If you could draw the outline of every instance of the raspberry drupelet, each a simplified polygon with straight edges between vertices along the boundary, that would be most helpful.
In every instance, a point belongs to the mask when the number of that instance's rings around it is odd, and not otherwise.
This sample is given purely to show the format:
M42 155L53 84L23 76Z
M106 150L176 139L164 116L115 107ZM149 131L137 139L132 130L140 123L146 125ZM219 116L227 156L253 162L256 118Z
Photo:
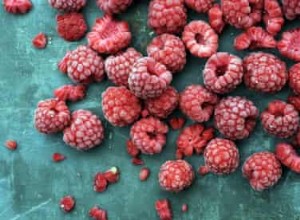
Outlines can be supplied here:
M220 34L223 30L226 24L223 18L223 13L219 4L214 4L214 5L208 12L208 17L210 26L214 29L216 33Z
M113 126L117 126L121 127L126 126L131 124L139 118L141 111L141 104L138 98L131 93L127 88L123 87L108 87L102 94L102 108L104 116Z
M300 16L300 1L298 0L282 0L283 5L283 9L285 17L289 20L293 20L298 16Z
M264 151L262 152L255 153L248 157L246 161L245 161L243 165L242 170L244 177L248 179L251 186L254 190L258 191L262 191L271 187L277 183L281 176L282 172L281 164L280 163L272 152Z
M48 40L46 34L45 34L41 32L41 33L38 34L33 38L32 43L35 48L39 49L43 49L47 46Z
M48 0L49 4L54 8L61 11L70 12L75 12L80 10L85 6L87 1L85 0Z
M299 62L300 62L300 49L299 51L300 43L300 28L296 28L296 29L289 30L285 32L283 32L281 40L277 43L277 47L279 51L281 54L282 55L294 61Z
M290 87L296 95L300 95L300 63L294 65L290 68L289 73L289 85Z
M18 14L23 14L27 13L31 10L32 6L32 4L30 0L3 0L3 4L5 11L9 12L7 13Z
M109 14L116 14L120 13L124 11L132 4L133 0L97 0L97 5L104 13Z
M199 13L205 13L209 11L209 9L213 7L213 4L214 0L185 0L185 4L188 5L186 6L194 10Z
M70 212L74 209L76 202L73 196L67 195L68 196L64 196L63 199L62 197L59 204L61 209L66 212Z
M184 91L180 93L180 99L179 103L181 111L191 119L197 122L204 122L209 120L213 113L215 105L218 103L218 97L214 94L210 92L205 88L201 85L191 85L187 87L186 87Z
M277 159L285 166L292 170L293 171L299 174L300 172L300 158L295 149L292 145L285 143L280 143L276 145L276 151L275 151Z
M81 100L85 97L86 93L86 87L83 85L64 85L54 90L54 96L60 100L65 101L73 101L73 102Z
M90 217L95 220L106 220L108 219L107 215L107 211L103 209L96 205L90 209L88 214L89 214Z
M253 130L256 124L256 119L259 113L258 110L252 101L246 99L238 96L234 97L229 97L222 99L215 109L214 118L214 122L216 127L222 135L223 134L226 138L233 140L237 140L247 138Z
M263 18L266 28L267 32L274 36L275 35L279 32L280 32L283 26L284 22L284 20L282 10L278 1L276 0L264 0L264 14Z

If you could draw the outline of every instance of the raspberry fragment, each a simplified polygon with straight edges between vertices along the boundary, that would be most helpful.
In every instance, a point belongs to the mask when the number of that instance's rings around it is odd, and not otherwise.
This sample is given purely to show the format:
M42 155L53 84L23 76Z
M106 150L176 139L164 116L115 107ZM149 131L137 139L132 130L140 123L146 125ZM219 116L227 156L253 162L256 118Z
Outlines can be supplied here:
M120 13L124 11L132 4L133 0L117 0L119 1L111 0L97 0L97 5L104 13L109 14L116 14Z
M138 156L140 153L140 151L132 141L133 140L128 140L126 144L127 149L127 153L132 157L134 158Z
M73 102L81 100L85 97L86 89L87 88L83 85L64 85L54 90L54 96L60 100L65 101L73 101Z
M186 121L185 118L181 117L174 117L168 120L169 124L173 130L177 130L182 128L184 125Z
M54 8L61 11L70 12L75 12L80 10L85 6L87 1L85 0L48 0L49 4Z
M138 158L132 158L131 163L132 161L132 164L137 166L142 165L144 165L144 161L142 159Z
M297 153L293 146L289 144L285 143L280 143L276 145L276 156L279 161L285 166L297 173L300 173L300 158Z
M300 63L294 65L290 68L289 73L289 85L290 87L296 95L300 95Z
M284 22L283 14L279 3L277 0L264 0L264 15L263 19L266 27L267 32L268 32L273 36L280 32Z
M299 62L300 62L300 49L299 51L300 43L300 28L296 28L298 29L294 29L284 32L283 32L281 40L278 42L277 47L280 53L284 56L294 61Z
M89 211L89 216L95 220L107 220L107 211L103 209L98 206L96 206L92 207Z
M155 208L158 215L160 219L161 220L172 220L172 208L170 203L168 199L160 199L162 200L157 200L155 203Z
M6 140L5 145L6 148L13 151L17 149L17 142L14 140Z
M97 173L94 178L94 191L98 192L100 193L105 191L106 190L108 185L108 181L103 173Z
M24 14L30 11L32 7L32 4L30 0L3 0L4 9L9 13L16 14Z
M144 167L144 168L141 169L139 174L139 178L141 181L145 181L149 178L150 172L149 168Z
M63 211L67 212L71 212L74 208L75 204L75 199L71 196L67 195L69 196L64 196L60 201L60 207Z
M194 10L199 13L206 13L213 5L214 0L185 0L185 4L188 5L186 6Z
M64 160L65 160L65 156L59 153L54 153L52 156L52 160L55 162L60 162Z
M46 47L47 43L47 36L43 33L38 33L40 34L36 35L32 41L33 46L39 49L44 49Z
M214 29L216 33L220 34L223 30L226 24L224 20L223 19L223 13L219 4L214 4L214 6L213 7L209 9L208 13L208 17L210 26Z
M111 168L105 172L104 171L104 176L108 182L108 183L112 183L110 184L118 182L120 173L119 174L119 169L117 167L113 167Z

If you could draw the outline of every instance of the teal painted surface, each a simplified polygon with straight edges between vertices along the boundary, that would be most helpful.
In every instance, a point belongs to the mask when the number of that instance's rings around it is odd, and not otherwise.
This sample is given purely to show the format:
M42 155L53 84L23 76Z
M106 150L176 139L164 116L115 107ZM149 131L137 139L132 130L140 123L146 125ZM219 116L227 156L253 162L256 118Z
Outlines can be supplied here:
M141 183L138 178L139 168L132 166L124 146L130 132L128 128L113 128L105 122L106 138L103 146L88 152L79 152L64 145L61 134L47 136L37 133L33 127L32 118L36 104L39 100L51 97L54 88L71 82L57 70L56 65L66 52L85 42L67 43L58 37L55 30L55 10L50 9L46 1L33 0L34 8L28 15L22 16L9 15L0 7L0 25L1 29L0 42L1 47L0 60L0 98L1 102L0 113L0 144L9 138L16 139L19 144L18 150L12 153L3 147L0 148L0 220L33 220L88 219L87 212L95 203L108 210L109 219L118 220L157 219L154 207L155 200L161 198L169 198L172 203L175 219L227 220L244 219L300 219L300 203L299 176L285 169L283 177L275 188L261 193L254 192L242 176L240 169L230 176L222 177L211 175L202 178L198 176L190 189L177 194L166 193L159 188L157 180L157 173L161 164L166 160L174 158L177 132L172 131L168 136L168 143L162 154L155 156L142 156L146 163L151 169L151 175L148 181ZM146 45L154 35L146 26L147 8L148 1L138 1L121 17L129 21L134 36L132 45L145 54ZM279 140L265 134L259 123L250 139L237 142L241 156L241 161L254 152L265 150L274 150L274 146ZM202 83L202 70L206 60L189 56L187 66L180 74L176 75L173 84L180 92L186 86L192 83ZM84 101L69 105L72 110L82 108L91 110L103 120L100 93L112 83L107 81L89 87L87 98ZM121 169L121 178L119 183L109 187L106 192L99 194L93 191L92 180L95 173L109 168L118 165ZM276 98L285 99L289 92L287 88L275 95L263 95L249 91L242 85L231 95L242 95L252 99L262 111L269 101ZM244 57L248 52L236 52L232 47L233 38L238 32L231 28L227 28L220 38L220 51L228 51ZM76 210L69 214L65 214L58 208L58 201L65 194L72 194L77 200ZM31 46L31 40L38 32L46 32L51 39L46 50L37 50ZM101 12L95 7L94 1L90 0L84 11L90 27L97 16L101 16ZM55 152L60 152L67 156L67 160L54 165L50 156ZM196 168L204 162L201 156L196 156L186 159ZM182 203L189 203L189 212L182 215L180 208ZM206 19L205 17L189 11L189 19ZM299 20L287 23L285 30L299 25Z

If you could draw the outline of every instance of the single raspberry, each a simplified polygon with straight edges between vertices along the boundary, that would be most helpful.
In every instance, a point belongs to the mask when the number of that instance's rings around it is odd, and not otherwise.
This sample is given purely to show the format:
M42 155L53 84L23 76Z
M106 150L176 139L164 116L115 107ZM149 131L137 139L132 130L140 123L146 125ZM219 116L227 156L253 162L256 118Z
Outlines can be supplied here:
M200 58L205 58L209 57L215 53L217 52L219 41L218 36L208 23L207 23L203 21L199 20L197 21L193 21L189 23L189 24L185 26L182 36L182 39L185 44L186 48L190 51L191 54Z
M93 81L99 82L103 80L104 76L104 65L103 61L101 57L97 55L97 53L85 46L80 46L74 50L66 54L59 64L59 68L62 72L66 72L71 80L77 83L83 83L87 84Z
M300 28L295 29L291 30L290 30L283 33L282 35L282 39L277 43L277 47L280 53L284 56L288 58L297 62L300 62L300 49L299 51L300 43Z
M101 18L97 18L91 32L89 32L87 36L88 44L92 49L100 53L111 54L116 53L129 45L131 41L131 34L128 23L124 21L116 21L113 17L109 15L105 15L105 16Z
M267 32L271 34L271 35L275 35L280 32L283 26L284 22L283 14L279 3L277 0L264 0L264 14L263 18L266 28Z
M216 138L212 140L211 140L205 149L204 154L205 165L209 171L207 172L211 172L215 174L221 175L233 173L237 168L239 164L239 152L234 142L226 139Z
M108 184L108 180L106 179L104 174L102 173L97 173L94 178L94 191L99 192L99 193L104 192L107 188Z
M73 13L68 13L56 16L56 20L57 24L56 29L58 33L58 35L67 41L76 41L84 37L88 27L87 26L84 16L80 13L72 12Z
M133 0L97 0L97 5L104 13L109 14L116 14L120 13L124 11L132 4Z
M259 113L257 108L255 106L252 101L246 99L238 96L234 97L229 97L222 99L215 109L214 118L215 125L218 130L222 134L226 137L233 140L243 139L248 137L254 128L256 124L256 119Z
M173 130L177 130L182 128L184 125L186 121L185 118L181 117L174 117L168 120L169 124Z
M280 91L284 86L287 82L288 76L285 63L275 56L271 54L260 52L255 52L244 58L243 62L244 68L244 81L247 87L256 91L268 93L272 93Z
M69 196L64 196L60 201L60 206L62 210L66 212L70 212L74 209L75 205L75 199L71 196L67 195Z
M143 57L145 58L138 59L134 65L131 72L129 76L128 82L130 90L138 97L143 99L154 98L159 96L163 94L163 93L168 87L172 80L172 75L163 64L160 63L149 57Z
M40 33L34 37L32 41L33 46L39 49L44 49L46 47L47 43L47 37L44 33Z
M289 73L289 85L290 87L296 95L300 95L300 63L294 65L290 68Z
M141 181L145 181L149 178L150 172L149 168L144 167L144 168L141 169L139 174L139 178Z
M299 123L299 117L298 113L295 108L291 105L279 100L275 100L269 103L267 108L261 115L261 119L264 130L268 133L276 136L282 138L287 138L293 135L297 131Z
M7 140L5 143L5 147L8 149L13 151L17 149L17 142L14 140Z
M281 176L282 172L282 170L280 162L278 161L273 153L266 151L252 154L250 157L248 157L244 164L242 168L242 170L244 177L248 179L252 188L255 190L260 191L264 190L271 187L277 183Z
M32 7L32 4L30 0L3 0L4 9L9 13L16 14L24 14L30 11Z
M59 153L54 153L52 156L53 163L54 162L60 162L64 160L65 160L66 157L63 155Z
M95 206L89 210L89 215L92 219L97 220L107 220L107 211L103 209L102 210L99 206Z
M145 100L144 105L145 103L145 107L149 113L153 116L160 118L167 118L176 108L178 104L179 100L179 95L177 91L174 87L169 86L163 93L162 95L156 98L149 99Z
M128 78L134 64L138 59L142 57L142 54L137 51L133 48L128 48L126 51L117 53L116 55L112 55L105 59L105 71L109 79L115 84L119 86L124 86L128 87Z
M163 64L167 67L167 69L173 73L181 71L184 67L186 63L186 56L185 47L183 43L179 37L169 34L163 34L153 38L153 39L148 46L147 49L148 56L153 58L158 62L162 63Z
M187 15L186 10L184 6L183 0L171 0L167 1L163 0L152 0L149 5L148 12L148 26L153 29L156 33L156 34L169 33L173 34L180 33L185 25L186 25L187 19Z
M131 128L130 132L131 138L134 144L142 153L151 155L153 154L157 154L161 152L163 147L166 143L166 134L168 133L168 129L167 125L158 119L157 119L153 117L147 117L149 118L144 118L136 122Z
M86 91L86 87L83 85L64 85L54 90L54 96L60 100L65 101L77 101L82 100L85 96Z
M214 5L208 12L209 23L211 27L215 30L216 33L220 34L223 30L226 24L224 20L223 19L223 13L219 4L214 4Z
M57 99L46 99L48 100L43 100L39 102L35 111L35 126L36 128L39 132L47 134L54 133L62 131L65 127L69 125L71 116L70 117L70 112L65 102Z
M209 11L209 9L213 7L213 4L214 0L185 0L185 4L188 5L186 6L194 10L199 13L205 13Z
M300 1L298 0L283 0L283 9L285 17L289 20L293 20L294 19L298 16L300 15Z
M160 199L162 200L157 200L155 203L155 208L158 215L160 219L161 220L172 220L172 208L170 203L169 200L165 199Z
M132 141L133 140L128 140L126 144L127 153L132 157L135 158L140 154L140 150L136 147Z
M65 143L79 150L87 150L92 148L100 144L104 138L104 129L101 122L99 118L91 112L87 110L77 110L72 113L71 123L70 126L63 131L64 133L63 139Z
M61 11L70 12L78 11L82 9L85 6L87 1L85 0L48 0L49 4L54 8Z
M117 167L113 167L111 168L105 172L103 174L105 178L108 182L108 183L112 184L118 182L118 181L120 177L120 172L118 168Z
M291 94L288 98L288 103L292 104L297 111L300 112L300 96L292 95Z
M167 191L176 192L182 191L184 189L189 187L192 183L194 179L194 172L192 166L187 162L183 160L172 160L174 161L169 160L164 163L160 168L159 175L158 175L160 186Z
M191 85L187 87L186 87L184 91L180 94L180 99L179 103L181 111L191 119L197 122L203 122L208 121L213 113L215 105L218 103L218 97L214 94L208 91L207 89L200 85Z
M183 129L183 130L180 134L177 139L177 149L176 153L177 159L182 159L183 156L192 156L192 155L194 151L197 155L203 152L206 146L210 140L214 138L214 129L212 128L205 128L203 125L199 124L194 124L192 125L187 127Z
M188 210L188 205L184 203L184 205L183 203L181 208L182 212L187 212Z
M220 94L224 94L232 91L242 82L243 76L243 64L242 59L234 55L228 53L222 52L218 52L210 57L207 62L204 68L203 75L204 83L207 89L215 93Z
M131 162L132 164L137 166L142 165L144 165L144 161L142 159L138 158L132 158Z
M234 41L234 45L235 49L240 50L244 50L250 48L250 49L265 48L276 48L277 43L273 36L260 27L251 27L244 32L237 36Z
M276 156L279 161L285 166L297 173L300 173L300 158L297 153L293 146L289 144L285 143L280 143L276 145Z

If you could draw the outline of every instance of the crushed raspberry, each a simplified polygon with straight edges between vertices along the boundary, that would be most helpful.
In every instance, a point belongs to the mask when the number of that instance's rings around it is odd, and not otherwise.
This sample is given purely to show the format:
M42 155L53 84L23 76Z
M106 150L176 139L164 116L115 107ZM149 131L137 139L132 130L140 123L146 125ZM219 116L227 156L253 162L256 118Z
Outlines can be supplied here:
M184 203L184 205L183 203L181 208L182 212L187 212L188 210L188 205Z
M248 137L253 130L256 124L256 119L259 113L257 108L255 106L252 101L246 99L238 96L234 97L229 97L222 99L215 109L214 118L215 125L218 130L222 134L227 138L234 140L243 139Z
M3 0L4 9L9 13L16 14L24 14L30 11L32 7L32 4L30 0Z
M288 98L288 103L292 104L297 111L300 112L300 96L294 95L290 95Z
M147 117L149 118L144 118L136 122L131 128L130 132L131 138L134 144L143 154L157 154L161 152L163 148L166 143L166 135L168 132L168 126L160 120L153 117Z
M67 73L69 77L73 82L78 83L82 83L87 84L93 82L93 81L98 82L102 81L104 77L104 64L102 59L97 53L90 49L86 46L81 45L74 50L66 53L65 57L61 60L59 64L59 68L63 73Z
M214 94L210 92L202 86L200 85L191 85L187 87L186 87L184 91L180 94L180 99L179 103L181 111L191 119L197 122L204 122L209 120L213 113L215 105L218 103L218 97Z
M39 102L35 111L35 126L36 128L39 132L47 134L54 133L62 131L65 127L69 125L71 116L70 117L70 112L65 102L57 99L46 99L48 100L43 100Z
M150 173L150 169L145 167L141 169L139 175L139 179L142 181L146 181L149 177Z
M89 32L87 36L88 44L92 49L100 53L111 54L116 53L124 48L128 46L131 41L131 33L129 29L129 24L124 21L116 21L113 17L109 15L105 15L104 17L96 19L96 21L93 27L91 32Z
M54 96L60 100L65 101L73 101L73 102L81 100L85 97L86 89L87 88L83 85L64 85L54 90Z
M205 128L203 125L199 124L194 124L192 125L187 127L183 129L183 130L180 134L177 139L177 152L176 150L177 159L182 159L183 156L192 156L192 155L194 151L197 155L203 152L206 146L210 140L214 138L214 129L212 128Z
M97 0L97 5L104 13L109 14L116 14L120 13L124 11L132 4L133 0Z
M83 14L74 12L72 13L68 13L60 15L59 14L56 18L57 25L56 29L60 37L61 37L67 41L76 41L84 37L86 32L87 32L87 25L84 17Z
M162 200L157 200L155 203L155 208L158 215L160 219L161 220L172 220L172 208L170 203L169 200L165 199L160 199Z
M263 113L262 111L261 118L262 124L265 131L272 135L274 135L281 138L287 138L293 135L297 131L299 123L299 117L298 113L295 108L291 105L279 100L275 100L271 102L270 102L267 108Z
M108 185L108 181L103 173L97 173L94 178L94 191L99 192L99 193L103 192L107 189Z
M290 87L296 95L300 95L300 63L294 65L290 68L289 73L289 85Z
M102 94L102 108L104 116L112 125L121 127L129 125L136 121L139 117L141 112L141 105L139 99L130 92L127 88L123 87L108 87Z
M194 10L199 13L204 13L208 12L210 8L212 8L214 0L185 0L185 4L188 5L186 6Z
M95 206L89 210L89 215L92 219L97 220L105 220L109 219L107 217L107 211L103 209L102 210L99 206Z
M275 153L277 158L283 165L287 167L293 171L297 173L300 173L300 158L295 150L292 145L285 143L280 143L276 145L276 153Z
M280 32L283 26L284 22L283 14L279 3L277 0L264 0L264 14L263 18L266 28L267 32L271 34L271 35L275 35Z
M49 4L54 8L61 11L70 12L75 12L80 10L85 6L87 1L85 0L48 0Z
M64 160L65 160L65 156L59 153L54 153L52 156L52 160L55 162L60 162Z
M151 115L160 118L167 118L176 108L178 104L179 100L179 95L176 89L175 88L170 86L164 91L162 95L156 98L149 99L145 100L144 104L146 109L149 113Z
M138 156L140 154L140 150L135 146L137 145L133 145L135 144L130 140L128 140L126 144L127 153L132 157L134 158Z
M293 20L294 19L298 16L300 15L300 1L298 0L282 0L283 5L283 9L285 17L289 20Z
M167 69L173 73L181 71L184 67L186 63L186 56L185 47L183 43L180 38L174 35L168 34L163 34L153 38L153 39L147 47L147 50L148 56L153 58L158 62L159 62L163 64L167 67Z
M148 12L148 26L153 29L156 33L157 34L169 33L172 34L180 33L185 25L186 25L187 19L187 15L186 10L184 6L183 0L171 0L167 1L161 0L152 0L149 5Z
M184 42L186 47L190 52L192 54L197 57L202 58L207 58L217 52L219 41L218 36L208 23L207 23L203 21L199 20L197 21L193 21L186 25L183 32L182 37L183 42Z
M300 49L299 51L300 44L300 28L295 29L291 30L284 32L283 31L282 38L277 44L277 47L280 53L284 56L294 61L299 62L300 62Z
M71 212L74 209L75 205L75 199L71 196L67 196L63 197L60 201L60 207L63 211L67 212Z
M160 63L149 57L145 57L138 60L133 67L130 75L129 76L128 82L130 90L138 97L143 99L154 98L160 96L168 87L172 80L172 75L163 64Z
M72 113L72 117L70 126L63 130L63 134L64 132L63 138L64 142L70 146L75 148L79 150L87 150L95 147L101 143L104 138L104 129L100 120L96 115L91 112L87 110L77 110Z
M234 55L227 53L223 52L219 52L211 56L208 60L205 66L203 73L203 77L206 88L215 93L220 94L224 94L232 91L242 82L243 76L243 64L242 59Z
M131 162L132 164L137 166L144 165L144 161L142 159L138 158L132 158Z
M266 151L262 152L255 153L249 157L247 159L244 164L242 168L242 170L244 177L248 179L252 188L255 190L260 191L267 189L271 187L277 183L281 176L282 172L281 164L280 164L273 153Z
M219 4L214 4L214 5L210 10L209 8L208 14L209 22L210 26L214 29L216 33L220 34L223 30L226 24L224 20L223 19L223 13Z
M44 33L40 33L34 37L32 41L33 46L39 49L44 49L46 47L47 43L47 37Z
M247 87L256 91L268 93L272 93L280 91L284 86L287 82L288 76L285 63L275 56L271 54L260 52L255 52L257 53L252 53L246 57L245 57L243 62L244 68L244 81Z
M17 149L17 142L14 140L7 140L5 143L5 147L8 149L13 151Z
M133 48L128 48L126 51L117 53L116 55L112 55L105 59L105 71L107 75L108 78L115 84L119 86L124 86L128 87L128 78L134 64L138 59L142 57L142 54L137 51Z
M119 169L116 167L112 167L103 174L105 178L108 182L108 183L112 184L118 182L120 174Z
M170 119L169 120L168 122L172 129L175 130L181 129L184 125L186 121L185 118L181 117L174 117Z

